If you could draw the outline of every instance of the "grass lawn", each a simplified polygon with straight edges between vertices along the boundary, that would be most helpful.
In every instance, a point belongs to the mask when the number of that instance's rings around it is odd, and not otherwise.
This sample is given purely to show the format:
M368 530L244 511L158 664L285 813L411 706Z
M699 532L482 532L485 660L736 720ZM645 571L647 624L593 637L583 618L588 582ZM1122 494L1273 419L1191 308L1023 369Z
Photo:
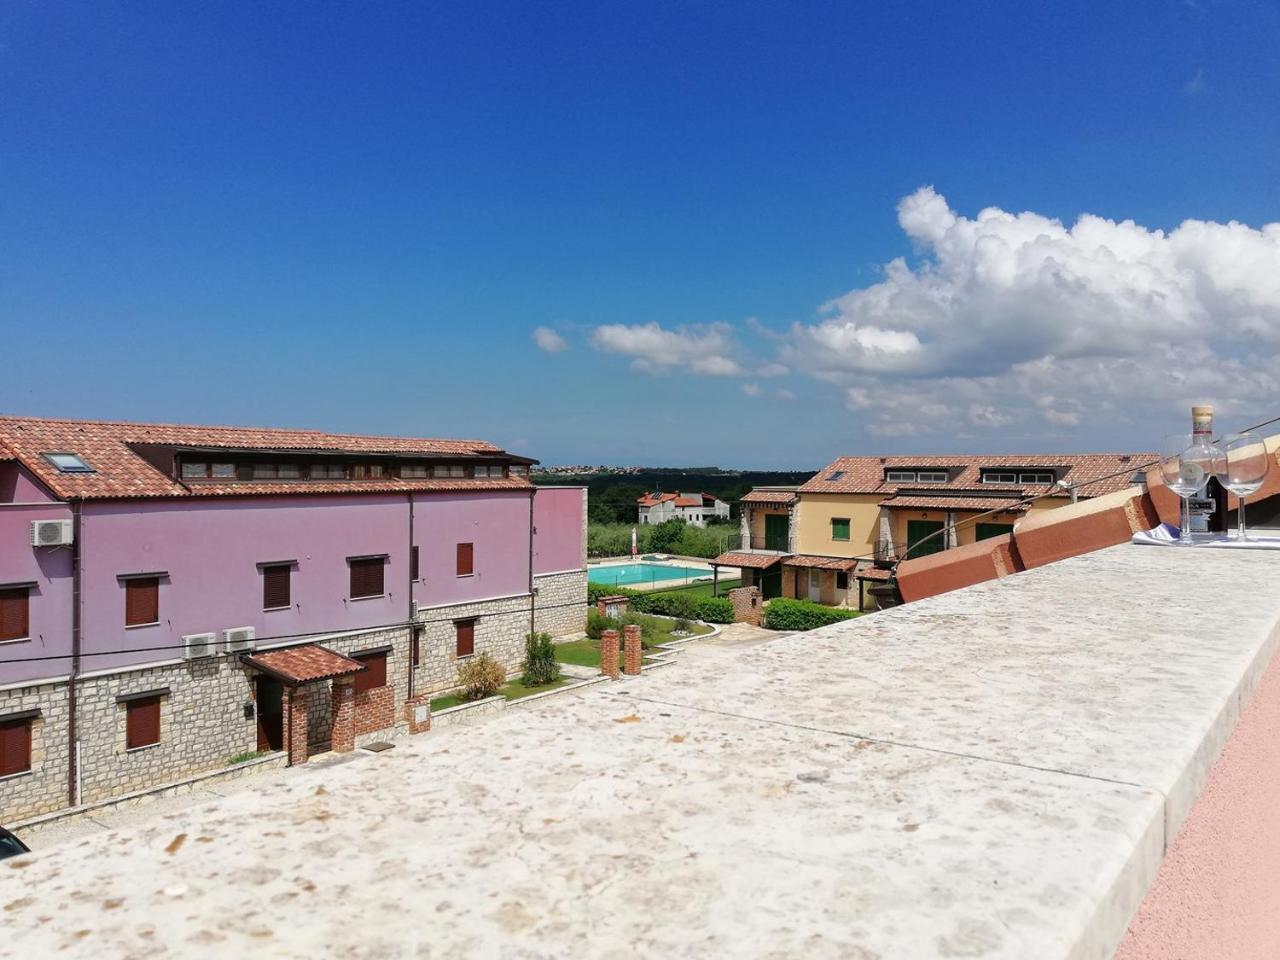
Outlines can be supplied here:
M551 683L531 686L527 686L518 678L507 683L497 693L509 700L515 700L560 687L570 682L570 678L563 677ZM461 693L454 693L432 699L430 707L433 713L468 702Z
M586 638L556 645L557 659L562 663L588 667L599 667L601 662L599 647L599 641ZM671 631L675 621L666 618L637 614L637 618L649 631L652 641L659 644L683 638L672 636ZM701 635L711 632L711 627L697 623L690 623L690 635Z

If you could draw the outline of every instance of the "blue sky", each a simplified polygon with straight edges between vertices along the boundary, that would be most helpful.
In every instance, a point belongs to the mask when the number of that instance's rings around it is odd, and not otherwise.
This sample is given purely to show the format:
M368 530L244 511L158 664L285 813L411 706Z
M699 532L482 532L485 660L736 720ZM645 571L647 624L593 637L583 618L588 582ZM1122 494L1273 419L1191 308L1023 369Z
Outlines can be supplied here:
M1228 423L1280 413L1275 368L1280 323L1280 215L1280 8L1274 2L638 4L59 3L10 0L0 8L0 313L5 353L0 411L31 414L261 424L493 439L546 461L806 467L852 452L1144 449L1185 419L1190 400L1215 400Z

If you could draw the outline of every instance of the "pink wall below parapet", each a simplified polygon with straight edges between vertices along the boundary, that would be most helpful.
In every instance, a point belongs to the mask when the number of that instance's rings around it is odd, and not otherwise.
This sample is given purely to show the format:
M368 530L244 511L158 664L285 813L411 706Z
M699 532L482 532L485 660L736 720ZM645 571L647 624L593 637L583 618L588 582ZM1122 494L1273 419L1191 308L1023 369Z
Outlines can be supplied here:
M178 647L183 635L252 625L260 638L355 629L404 621L408 614L408 502L404 497L354 497L231 498L208 501L128 502L84 505L82 538L85 660L82 669L87 672L158 659L155 653L124 654L128 649ZM124 590L120 575L162 571L159 625L125 629ZM384 571L385 596L351 600L348 557L383 554L390 558ZM292 605L284 610L264 611L260 563L297 561L291 580ZM179 649L161 651L160 659L178 658Z
M1138 909L1114 960L1276 960L1280 955L1280 679L1280 653L1274 657L1242 713L1203 790L1166 855L1154 884Z
M438 494L414 498L414 541L419 547L420 581L415 587L415 598L421 606L433 606L528 593L530 506L530 494L526 491ZM458 543L471 543L473 547L473 574L466 576L457 575L457 547Z
M26 663L2 662L40 657L63 657L71 652L72 569L70 547L30 547L30 525L33 520L66 520L72 514L66 505L52 503L47 506L0 506L0 586L8 584L33 583L29 596L29 639L0 643L0 684L51 676L65 676L71 668L68 659L45 660Z
M585 565L585 547L583 539L584 489L575 487L538 487L534 500L535 546L534 573L539 574L582 569Z

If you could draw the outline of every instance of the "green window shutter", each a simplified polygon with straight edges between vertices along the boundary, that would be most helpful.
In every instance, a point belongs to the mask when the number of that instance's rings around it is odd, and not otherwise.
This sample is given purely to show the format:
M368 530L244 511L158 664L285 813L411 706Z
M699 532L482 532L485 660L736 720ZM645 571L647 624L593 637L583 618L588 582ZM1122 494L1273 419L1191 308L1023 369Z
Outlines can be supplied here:
M850 541L850 520L847 518L833 518L831 521L831 535L833 540L840 541Z

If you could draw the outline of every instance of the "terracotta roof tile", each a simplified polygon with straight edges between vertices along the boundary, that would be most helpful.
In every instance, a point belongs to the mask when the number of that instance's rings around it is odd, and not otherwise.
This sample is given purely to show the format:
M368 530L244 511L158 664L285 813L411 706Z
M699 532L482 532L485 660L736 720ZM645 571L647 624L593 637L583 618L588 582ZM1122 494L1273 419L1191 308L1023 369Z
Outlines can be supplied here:
M784 555L757 554L756 553L732 552L723 553L709 562L714 565L743 567L755 569L766 569L778 563L784 559Z
M1130 486L1132 474L1156 456L1149 453L1113 453L1109 454L1054 454L845 457L836 459L799 488L801 493L894 493L900 488L930 489L938 491L939 487L1018 491L1022 496L1030 492L1044 492L1047 487L1003 484L982 484L980 470L993 468L1056 469L1064 480L1079 486L1081 497L1099 496ZM947 470L949 477L945 483L891 483L884 480L886 470L930 469ZM1118 471L1119 476L1096 482L1089 482ZM826 479L838 473L836 480Z
M787 504L794 503L798 497L795 491L765 490L757 489L749 492L740 499L739 503L754 503Z
M897 495L881 502L880 506L891 509L934 510L956 510L985 512L995 510L1012 510L1023 511L1028 508L1017 499L1004 499L957 496L933 496Z
M318 431L30 418L0 416L0 449L8 448L21 463L58 496L67 499L203 496L264 493L379 492L487 489L507 486L528 488L528 481L521 478L495 478L467 481L376 479L327 483L293 482L179 483L138 454L129 443L216 450L256 450L366 454L415 454L427 457L492 457L506 455L498 446L483 441L404 438L325 433ZM42 456L49 452L77 453L95 471L91 473L62 473Z
M810 555L794 555L787 557L784 561L784 565L793 567L842 571L852 570L857 564L858 560L851 558L838 558Z
M307 644L299 646L253 653L242 657L244 662L284 681L289 684L294 685L348 675L366 669L361 663L317 644Z

